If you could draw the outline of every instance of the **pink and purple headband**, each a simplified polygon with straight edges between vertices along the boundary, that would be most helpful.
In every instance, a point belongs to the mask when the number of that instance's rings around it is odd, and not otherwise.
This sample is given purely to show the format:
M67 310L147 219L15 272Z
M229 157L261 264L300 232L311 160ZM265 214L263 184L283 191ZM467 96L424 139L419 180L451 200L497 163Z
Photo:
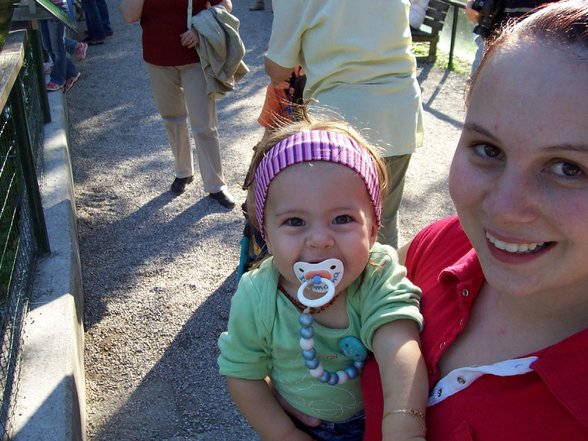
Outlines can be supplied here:
M309 130L300 132L282 140L270 149L260 162L255 173L255 213L262 236L264 236L263 219L264 208L270 183L280 172L290 166L304 162L325 161L343 165L355 171L364 181L374 209L378 226L381 224L381 199L380 186L376 164L369 152L359 147L355 140L341 133L322 130Z

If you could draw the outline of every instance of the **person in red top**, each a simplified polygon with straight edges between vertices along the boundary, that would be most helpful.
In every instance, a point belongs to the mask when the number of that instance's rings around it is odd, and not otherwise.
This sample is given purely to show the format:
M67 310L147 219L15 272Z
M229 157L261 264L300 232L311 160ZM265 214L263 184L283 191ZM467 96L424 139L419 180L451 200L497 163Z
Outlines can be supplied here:
M222 5L230 12L232 8L231 0L122 0L119 7L124 19L130 23L140 20L143 31L142 38L143 54L155 102L164 122L168 138L175 160L175 179L172 184L171 191L176 194L184 193L187 184L193 181L194 168L192 152L189 139L187 117L189 117L195 141L200 171L205 191L220 204L230 209L235 205L234 199L228 191L224 178L221 160L217 121L216 104L213 97L207 95L205 78L196 49L198 42L198 34L188 23L192 16L212 5Z
M458 216L439 221L421 231L404 250L408 277L424 291L421 306L425 321L421 339L429 376L430 395L426 416L428 441L489 441L588 440L588 263L588 123L588 1L568 0L549 4L503 31L487 51L468 91L465 124L450 170L449 188ZM362 373L366 418L366 441L380 440L382 420L388 409L383 409L378 368L373 358Z

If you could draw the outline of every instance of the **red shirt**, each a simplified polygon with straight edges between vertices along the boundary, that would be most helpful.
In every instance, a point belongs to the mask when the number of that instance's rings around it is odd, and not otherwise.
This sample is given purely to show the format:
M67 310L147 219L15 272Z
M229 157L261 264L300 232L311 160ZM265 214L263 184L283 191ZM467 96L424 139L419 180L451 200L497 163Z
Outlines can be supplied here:
M140 21L143 32L142 38L143 58L148 63L161 66L180 66L200 62L195 48L188 48L181 45L180 35L188 29L187 21L188 11L188 0L145 0ZM207 0L193 0L192 16L206 8ZM210 0L211 5L219 4L222 0Z
M539 358L530 366L534 371L521 375L503 377L484 375L460 392L427 409L427 441L489 441L588 440L588 328L552 346L531 354ZM467 325L471 310L484 278L478 259L456 217L452 217L438 222L426 228L415 237L408 251L406 263L409 279L423 290L421 309L426 321L421 337L424 356L429 370L429 382L431 390L440 378L438 364L441 357ZM370 358L363 373L363 389L366 413L366 434L363 441L381 441L382 396L378 368L374 360Z

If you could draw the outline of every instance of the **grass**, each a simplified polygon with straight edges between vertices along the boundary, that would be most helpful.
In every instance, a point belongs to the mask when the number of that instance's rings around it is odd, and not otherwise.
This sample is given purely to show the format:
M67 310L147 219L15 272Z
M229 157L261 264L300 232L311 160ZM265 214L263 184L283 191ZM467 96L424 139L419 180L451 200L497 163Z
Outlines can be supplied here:
M451 70L457 73L469 75L471 68L471 62L461 59L454 54L453 57L453 66ZM434 64L435 66L443 69L447 69L448 67L449 54L443 51L438 49L437 54L436 60ZM428 53L428 43L413 43L413 51L415 55L420 56L426 56Z

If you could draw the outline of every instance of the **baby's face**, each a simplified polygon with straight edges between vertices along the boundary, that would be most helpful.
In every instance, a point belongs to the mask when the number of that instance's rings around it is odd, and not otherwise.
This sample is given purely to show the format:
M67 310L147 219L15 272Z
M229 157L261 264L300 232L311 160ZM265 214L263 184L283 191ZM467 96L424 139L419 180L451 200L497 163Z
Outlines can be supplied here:
M302 163L289 167L280 173L272 182L269 188L264 217L266 240L270 254L274 256L274 262L282 276L282 284L284 288L295 292L300 284L293 271L293 264L299 261L317 263L329 258L336 258L342 261L345 269L343 280L337 287L337 292L341 292L362 273L369 260L369 252L376 239L378 229L372 204L363 180L354 171L343 165L318 161L311 163Z

